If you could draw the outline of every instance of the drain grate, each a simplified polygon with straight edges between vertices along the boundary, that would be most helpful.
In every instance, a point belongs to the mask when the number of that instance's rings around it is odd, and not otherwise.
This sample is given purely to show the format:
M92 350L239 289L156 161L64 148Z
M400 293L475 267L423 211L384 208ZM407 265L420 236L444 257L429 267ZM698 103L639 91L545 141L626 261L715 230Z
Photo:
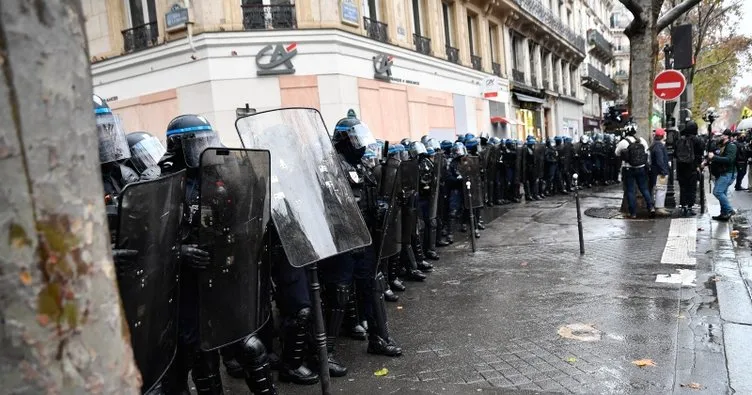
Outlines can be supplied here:
M585 210L584 214L590 217L606 219L623 219L623 215L620 211L620 207L593 207Z

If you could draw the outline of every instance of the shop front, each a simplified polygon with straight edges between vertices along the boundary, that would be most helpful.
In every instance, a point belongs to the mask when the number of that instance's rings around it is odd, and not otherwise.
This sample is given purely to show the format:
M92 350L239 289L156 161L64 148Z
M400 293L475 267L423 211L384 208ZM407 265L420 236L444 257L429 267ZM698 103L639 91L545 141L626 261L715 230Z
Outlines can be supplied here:
M583 116L582 121L584 134L592 136L602 131L601 120L598 118Z
M343 31L322 29L311 31L280 31L205 33L193 38L193 47L185 40L178 40L147 50L96 63L92 67L95 94L110 99L110 105L123 119L128 130L146 130L161 138L168 121L179 114L192 113L205 116L219 131L223 139L236 140L234 125L237 108L247 104L258 111L282 107L301 106L318 108L329 129L352 108L372 129L377 138L393 141L406 137L419 138L423 135L450 136L460 133L488 134L493 131L489 102L505 107L509 101L509 90L498 88L492 97L485 97L490 90L481 87L488 74L405 49L385 44ZM509 82L503 79L493 85L506 87Z
M579 138L583 131L582 122L583 118L582 109L582 102L572 98L562 96L558 98L556 105L556 113L557 115L560 134L570 136L575 139Z
M542 117L544 100L542 96L539 92L529 91L525 90L524 92L517 87L512 89L512 103L515 115L516 123L515 132L511 134L513 139L524 140L529 136L534 136L539 142L544 138L543 122Z

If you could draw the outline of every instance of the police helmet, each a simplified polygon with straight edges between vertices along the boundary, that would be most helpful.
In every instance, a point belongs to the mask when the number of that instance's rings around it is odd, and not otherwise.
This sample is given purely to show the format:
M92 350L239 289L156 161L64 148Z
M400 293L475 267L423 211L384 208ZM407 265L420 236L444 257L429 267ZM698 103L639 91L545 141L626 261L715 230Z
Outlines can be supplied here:
M224 147L223 146L217 134L210 123L203 116L192 114L185 114L174 118L168 125L166 133L168 144L168 151L172 151L174 147L179 146L182 150L186 166L197 169L200 165L200 159L202 152L208 148Z
M98 135L100 163L103 164L128 159L131 155L121 121L111 110L104 99L96 95L93 95L93 107Z

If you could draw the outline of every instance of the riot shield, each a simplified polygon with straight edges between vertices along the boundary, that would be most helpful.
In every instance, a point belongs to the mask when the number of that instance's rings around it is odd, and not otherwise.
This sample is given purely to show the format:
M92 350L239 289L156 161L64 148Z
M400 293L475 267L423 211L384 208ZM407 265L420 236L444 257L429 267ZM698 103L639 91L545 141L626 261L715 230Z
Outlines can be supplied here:
M483 198L483 187L480 175L480 162L477 156L469 155L462 158L460 164L459 168L465 182L470 181L471 183L471 191L472 201L465 205L465 208L474 208L483 207L484 203Z
M536 144L534 149L535 165L535 174L538 179L545 179L545 158L544 160L546 147L544 144L539 143Z
M271 217L279 233L282 244L291 264L295 267L301 267L332 256L371 244L371 236L340 165L340 160L329 139L329 135L319 112L309 108L285 108L253 114L236 120L236 127L243 147L269 150L272 156L271 173Z
M401 249L401 229L396 229L402 225L397 220L401 213L400 208L396 206L397 202L396 196L400 174L400 161L395 158L390 158L383 164L378 166L378 169L374 173L378 174L379 182L379 199L388 204L388 208L381 223L379 228L374 232L374 242L377 248L378 259L389 257L399 253Z
M177 342L178 279L179 274L178 253L178 236L185 192L185 172L181 171L155 180L129 184L121 191L119 209L119 224L116 243L117 248L139 251L129 264L117 266L117 279L123 307L130 331L130 337L136 363L142 375L144 393L148 391L159 381L170 365L175 354Z
M433 219L437 218L439 202L441 178L442 176L442 170L445 165L444 161L445 159L443 153L440 152L433 155L432 159L434 166L434 177L433 184L431 187L431 196L429 200L429 219Z
M409 159L411 160L402 161L400 164L400 184L404 192L413 192L417 191L419 185L419 181L420 175L419 170L418 163L416 159Z
M200 155L200 224L198 233L199 247L211 253L211 265L205 270L199 272L199 327L202 350L211 350L234 342L254 332L264 324L268 317L261 314L261 292L267 289L261 283L269 280L259 275L264 233L270 216L269 203L270 197L270 155L268 151L239 149L209 148Z

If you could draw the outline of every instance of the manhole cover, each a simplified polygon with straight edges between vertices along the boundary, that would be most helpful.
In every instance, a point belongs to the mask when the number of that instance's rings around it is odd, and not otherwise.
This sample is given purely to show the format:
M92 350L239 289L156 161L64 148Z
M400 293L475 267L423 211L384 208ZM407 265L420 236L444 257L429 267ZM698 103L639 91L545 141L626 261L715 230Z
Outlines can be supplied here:
M584 214L590 217L606 219L622 219L623 215L620 211L620 207L593 207L585 210Z

